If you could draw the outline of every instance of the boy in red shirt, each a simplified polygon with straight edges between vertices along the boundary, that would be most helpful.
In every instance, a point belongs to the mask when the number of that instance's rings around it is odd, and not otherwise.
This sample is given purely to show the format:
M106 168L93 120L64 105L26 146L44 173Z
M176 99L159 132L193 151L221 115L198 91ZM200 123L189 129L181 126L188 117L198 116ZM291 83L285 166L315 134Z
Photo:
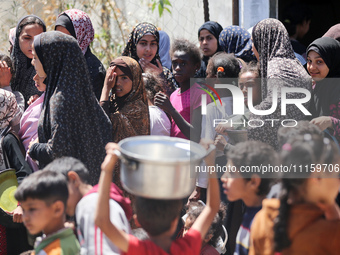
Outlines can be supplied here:
M107 155L102 165L102 170L99 183L99 193L98 204L95 219L96 224L110 240L126 254L134 254L138 255L149 254L161 255L172 254L181 255L200 254L201 244L219 208L220 203L219 186L215 175L212 175L209 181L207 200L207 205L195 222L184 238L174 241L170 240L176 229L182 207L182 200L161 200L149 199L138 197L136 199L136 207L137 219L149 236L151 240L142 241L118 229L110 222L109 213L109 190L112 177L112 172L118 157L114 153L115 150L119 150L119 145L112 143L106 144L106 151ZM214 166L215 150L205 159L207 166Z

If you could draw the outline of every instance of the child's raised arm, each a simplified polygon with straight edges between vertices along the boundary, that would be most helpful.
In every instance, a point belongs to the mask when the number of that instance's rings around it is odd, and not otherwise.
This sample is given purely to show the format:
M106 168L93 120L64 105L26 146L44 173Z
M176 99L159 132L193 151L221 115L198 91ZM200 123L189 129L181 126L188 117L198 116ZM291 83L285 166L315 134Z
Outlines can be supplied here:
M184 135L189 139L191 138L194 142L199 142L200 137L201 133L201 121L202 123L201 107L199 107L193 110L192 123L193 124L191 124L185 120L183 116L175 109L170 101L168 96L166 96L163 92L159 92L155 95L154 104L154 105L159 107L160 108L164 111L171 115L176 124Z
M219 185L216 174L215 172L211 172L210 176L207 193L207 203L205 207L202 212L193 224L192 228L200 232L201 234L201 238L204 239L209 228L220 207L220 198ZM207 167L211 166L215 167L215 149L205 159ZM205 147L209 145L209 144L213 144L213 141L206 142L208 140L202 139L200 143Z
M99 193L97 207L95 217L95 223L103 232L118 248L124 252L127 252L128 248L129 238L128 234L123 231L118 229L114 226L110 220L110 209L109 202L110 196L109 196L112 177L113 170L116 162L117 162L117 157L114 150L119 150L119 146L114 143L108 143L105 148L107 154L101 166L101 173L99 183Z

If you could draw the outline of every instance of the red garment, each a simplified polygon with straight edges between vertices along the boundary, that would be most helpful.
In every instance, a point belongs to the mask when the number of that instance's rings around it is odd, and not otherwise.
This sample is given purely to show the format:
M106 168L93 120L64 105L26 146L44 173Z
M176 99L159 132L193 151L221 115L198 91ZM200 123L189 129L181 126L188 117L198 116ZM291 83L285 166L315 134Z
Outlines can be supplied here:
M128 252L124 255L184 255L199 255L201 248L201 241L202 243L201 235L198 231L193 229L189 229L189 230L185 236L172 242L170 249L170 253L166 252L154 243L149 240L142 241L131 235L129 235L129 245Z
M122 190L118 188L116 184L112 183L111 182L110 193L110 198L117 202L122 208L124 211L128 220L130 220L133 214L132 215L132 210L131 203L130 199L123 196L123 194ZM94 193L98 193L99 186L97 185L96 185L84 196Z
M218 251L212 246L208 244L207 243L204 247L203 245L200 255L219 255Z

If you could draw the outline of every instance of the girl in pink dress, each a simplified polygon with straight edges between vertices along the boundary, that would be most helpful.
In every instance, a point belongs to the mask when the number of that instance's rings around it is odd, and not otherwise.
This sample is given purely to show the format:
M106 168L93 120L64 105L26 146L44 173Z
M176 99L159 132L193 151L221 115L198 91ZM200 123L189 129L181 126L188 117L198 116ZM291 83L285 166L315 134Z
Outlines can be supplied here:
M20 122L20 129L18 134L24 146L26 153L25 159L32 169L33 171L37 171L39 168L36 162L37 161L33 161L27 152L28 150L29 143L34 140L38 138L38 123L40 116L42 105L44 101L46 86L44 83L45 77L41 77L36 74L33 78L35 85L39 92L44 92L39 98L34 101L30 98L29 102L32 102L26 110L23 115Z

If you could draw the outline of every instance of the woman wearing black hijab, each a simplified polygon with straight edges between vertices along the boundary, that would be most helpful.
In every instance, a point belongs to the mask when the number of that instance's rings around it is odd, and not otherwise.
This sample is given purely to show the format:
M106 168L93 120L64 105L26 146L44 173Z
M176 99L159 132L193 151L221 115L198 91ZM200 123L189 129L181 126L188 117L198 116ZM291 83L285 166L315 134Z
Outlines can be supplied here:
M46 27L44 22L38 17L34 15L27 15L20 20L16 28L16 32L14 44L12 54L11 52L11 57L14 65L15 75L11 83L12 91L18 91L24 96L25 102L25 107L27 108L27 103L31 96L36 95L41 95L42 93L38 91L33 80L33 78L36 73L31 63L32 58L31 47L34 37L39 34L46 31Z
M39 35L34 38L33 59L32 63L40 77L46 77L46 92L38 127L38 135L39 141L33 141L29 146L29 154L31 158L39 161L39 167L42 168L54 159L65 156L75 157L83 162L90 172L90 184L94 184L98 183L100 172L100 166L105 156L105 145L112 140L112 125L108 117L98 103L92 90L90 76L85 59L77 41L73 37L57 31L53 31Z
M201 26L198 31L198 37L200 45L200 49L201 49L203 54L203 58L201 62L201 67L196 73L195 77L198 78L205 78L206 76L206 70L208 62L211 56L212 56L217 52L223 50L220 48L219 41L219 35L223 29L221 25L219 23L212 21L208 21Z
M312 98L311 111L313 118L311 122L323 130L328 129L333 136L335 136L338 141L340 141L340 92L339 79L335 79L340 77L340 43L335 39L327 37L324 37L317 39L310 44L307 49L307 69L316 84L313 90Z

